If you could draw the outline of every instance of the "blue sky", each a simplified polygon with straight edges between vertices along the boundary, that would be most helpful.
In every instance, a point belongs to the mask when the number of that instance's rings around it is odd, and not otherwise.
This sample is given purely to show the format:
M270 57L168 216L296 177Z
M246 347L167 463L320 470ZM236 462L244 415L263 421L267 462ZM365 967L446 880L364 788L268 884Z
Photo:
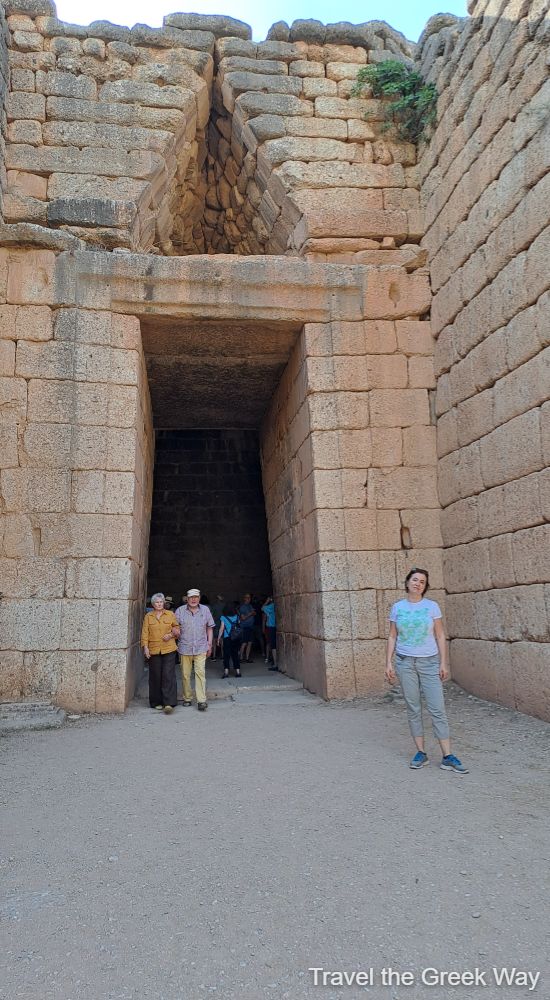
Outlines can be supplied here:
M300 18L315 18L325 23L343 20L357 23L374 19L384 20L413 40L417 40L427 20L433 15L442 11L461 16L466 16L466 0L403 0L341 0L337 3L332 0L267 0L261 5L255 0L191 0L191 10L202 13L224 13L240 19L252 25L255 40L264 39L271 24L278 20L291 21ZM87 24L94 20L108 20L117 24L130 25L139 22L155 26L161 25L163 15L183 8L176 0L129 0L57 0L58 18L74 23Z

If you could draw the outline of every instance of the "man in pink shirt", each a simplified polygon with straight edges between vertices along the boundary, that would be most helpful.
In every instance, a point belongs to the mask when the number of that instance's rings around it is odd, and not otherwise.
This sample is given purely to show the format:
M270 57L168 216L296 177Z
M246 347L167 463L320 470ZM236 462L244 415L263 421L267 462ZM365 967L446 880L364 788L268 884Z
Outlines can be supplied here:
M175 614L181 630L178 645L182 673L183 691L183 706L190 706L192 702L191 673L194 667L195 677L195 691L198 710L203 711L207 710L205 665L206 657L211 655L213 635L214 621L209 608L205 605L200 604L200 590L191 588L187 593L187 603L178 608Z

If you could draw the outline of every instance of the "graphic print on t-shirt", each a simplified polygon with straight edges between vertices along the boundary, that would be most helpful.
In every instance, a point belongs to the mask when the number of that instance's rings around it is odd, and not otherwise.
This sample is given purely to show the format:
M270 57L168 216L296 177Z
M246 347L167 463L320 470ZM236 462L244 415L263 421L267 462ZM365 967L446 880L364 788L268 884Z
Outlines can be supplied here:
M402 605L397 608L396 617L396 623L399 636L400 644L415 647L423 645L430 635L432 626L432 618L429 606L425 605L417 608L413 607L405 607Z

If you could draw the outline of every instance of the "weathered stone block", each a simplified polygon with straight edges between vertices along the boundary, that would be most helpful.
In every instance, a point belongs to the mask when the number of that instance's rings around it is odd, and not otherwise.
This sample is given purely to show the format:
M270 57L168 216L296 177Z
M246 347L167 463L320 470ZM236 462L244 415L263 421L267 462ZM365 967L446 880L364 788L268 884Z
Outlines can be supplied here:
M27 513L44 512L62 512L70 509L70 473L58 470L42 470L39 476L27 468L18 469L4 469L1 474L1 488L6 512L23 512Z
M375 467L392 467L401 465L402 461L402 433L400 428L377 427L373 426L371 430L372 454L372 465Z
M29 600L3 600L0 605L0 648L25 651L41 650L40 651L54 650L59 648L61 617L61 600L46 601L33 598Z
M550 550L550 525L541 525L515 532L511 540L515 576L518 583L545 583L548 579L548 570Z
M514 687L516 708L520 711L533 715L539 718L548 719L550 715L550 685L548 669L548 643L532 642L518 642L511 645L512 668L515 679Z
M52 304L54 300L54 286L55 255L52 251L40 250L15 251L10 254L7 290L7 302L26 305Z
M45 103L45 99L43 95L35 93L21 92L13 91L9 93L6 104L6 112L8 121L19 120L33 120L42 122L46 120Z
M13 376L15 373L15 344L10 341L6 340L4 341L0 341L0 376Z
M36 75L36 87L38 92L47 96L57 96L65 98L77 98L92 101L97 100L97 82L91 77L56 71L45 72L39 69Z
M543 468L544 462L542 451L540 424L540 411L532 410L528 413L517 417L493 431L480 441L483 480L486 487L494 486L525 475Z
M114 200L97 198L58 198L49 202L47 209L47 215L48 223L53 226L68 224L83 226L103 227L123 227L131 225L134 221L137 213L137 205L131 201Z
M372 426L397 427L405 427L418 424L430 424L430 419L427 390L422 389L399 389L393 390L377 389L369 392L369 398Z
M404 466L426 466L434 468L437 460L436 449L436 428L432 426L411 426L403 428Z
M492 588L492 583L490 567L489 546L487 540L480 540L463 545L458 545L444 551L444 577L447 591L451 593L459 593L488 590Z
M368 475L368 507L387 509L412 508L428 508L437 506L438 502L436 475L433 468L424 470L409 468L383 469L370 469Z
M187 31L209 31L217 38L238 38L250 40L252 35L252 29L245 22L223 15L175 13L166 15L163 20L163 26L172 27Z
M291 95L264 93L258 91L253 93L247 92L238 96L235 102L235 106L244 118L252 117L262 114L278 114L286 116L303 115L310 117L315 113L312 103Z

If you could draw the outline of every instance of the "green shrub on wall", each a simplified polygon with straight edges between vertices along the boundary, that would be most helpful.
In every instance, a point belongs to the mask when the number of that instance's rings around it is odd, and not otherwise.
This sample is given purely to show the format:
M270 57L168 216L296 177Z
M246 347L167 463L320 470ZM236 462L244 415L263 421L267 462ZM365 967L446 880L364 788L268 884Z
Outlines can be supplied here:
M390 98L385 104L385 115L386 121L381 129L386 130L394 127L399 138L405 141L416 143L427 138L429 132L436 125L437 105L437 90L433 83L426 84L418 72L409 68L398 60L387 60L377 64L364 66L359 70L356 82L352 90L352 96L357 97L365 96L367 90L375 97Z

